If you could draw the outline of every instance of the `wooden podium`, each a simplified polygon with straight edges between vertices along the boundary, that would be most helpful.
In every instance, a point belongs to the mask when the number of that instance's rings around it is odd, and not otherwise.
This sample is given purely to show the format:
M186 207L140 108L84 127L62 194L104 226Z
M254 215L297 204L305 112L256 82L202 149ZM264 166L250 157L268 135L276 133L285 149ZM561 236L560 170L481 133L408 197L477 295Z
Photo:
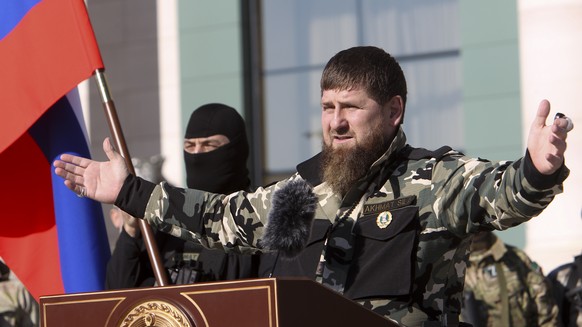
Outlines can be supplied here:
M225 327L229 326L246 327L275 327L368 326L396 326L398 325L311 280L291 278L265 278L171 286L49 296L40 297L41 327L91 327L95 326L130 327L156 326L161 327Z

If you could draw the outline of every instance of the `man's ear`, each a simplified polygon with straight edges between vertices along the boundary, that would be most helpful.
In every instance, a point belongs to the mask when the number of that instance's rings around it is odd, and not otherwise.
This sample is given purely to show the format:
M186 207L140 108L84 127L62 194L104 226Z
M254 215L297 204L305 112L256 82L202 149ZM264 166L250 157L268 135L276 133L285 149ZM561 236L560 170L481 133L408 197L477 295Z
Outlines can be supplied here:
M388 101L387 105L389 113L389 121L392 126L396 126L400 125L403 121L404 113L404 102L401 96L398 95L393 97Z

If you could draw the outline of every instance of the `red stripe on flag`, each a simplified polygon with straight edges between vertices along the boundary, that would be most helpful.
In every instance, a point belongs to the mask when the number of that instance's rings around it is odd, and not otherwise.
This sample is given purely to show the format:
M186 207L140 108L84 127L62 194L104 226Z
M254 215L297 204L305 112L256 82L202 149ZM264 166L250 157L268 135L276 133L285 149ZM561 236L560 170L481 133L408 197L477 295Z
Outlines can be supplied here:
M65 293L62 281L58 248L58 240L55 222L50 170L46 169L48 165L46 158L34 140L26 133L0 155L0 171L6 172L3 176L3 185L11 185L2 189L0 196L0 204L5 228L0 228L0 255L11 269L26 286L32 295L38 300L41 295L60 294ZM18 168L27 173L24 174L9 173L14 170L14 163L18 163Z
M0 121L0 153L5 149L28 129L45 111L61 97L84 80L91 76L94 70L103 67L103 65L83 0L44 0L31 9L15 28L0 42L0 96L3 110Z

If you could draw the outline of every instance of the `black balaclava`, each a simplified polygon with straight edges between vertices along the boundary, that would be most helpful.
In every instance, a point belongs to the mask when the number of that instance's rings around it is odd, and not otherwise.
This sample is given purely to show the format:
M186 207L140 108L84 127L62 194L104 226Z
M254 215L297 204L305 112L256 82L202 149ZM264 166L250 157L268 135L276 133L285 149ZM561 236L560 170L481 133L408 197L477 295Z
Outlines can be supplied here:
M241 190L247 190L250 184L247 166L247 160L249 153L249 149L244 121L235 109L223 104L214 103L201 106L192 113L185 132L185 139L206 137L221 134L229 138L229 143L210 152L193 154L184 151L184 155L188 188L198 189L210 192L226 194Z

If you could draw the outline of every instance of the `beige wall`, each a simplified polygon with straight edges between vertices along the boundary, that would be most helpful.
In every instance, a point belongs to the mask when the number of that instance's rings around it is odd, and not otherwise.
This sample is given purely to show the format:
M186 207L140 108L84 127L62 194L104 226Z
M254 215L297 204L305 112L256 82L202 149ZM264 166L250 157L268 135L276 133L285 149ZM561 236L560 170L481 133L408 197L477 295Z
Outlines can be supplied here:
M550 206L538 217L526 224L526 250L544 269L546 273L563 263L570 261L574 255L580 254L582 247L582 221L581 217L582 203L582 82L582 40L580 33L582 29L582 0L554 0L550 1L530 0L519 0L518 4L522 106L523 117L522 126L524 143L527 138L527 132L540 102L543 98L550 100L552 107L548 124L556 112L562 112L571 117L578 126L568 136L568 149L566 157L567 166L571 169L571 174L564 184L564 193L558 196Z
M157 0L158 60L159 77L160 117L160 131L161 153L164 157L163 174L167 181L175 185L183 185L184 176L183 163L183 148L182 118L181 102L179 41L178 0Z

